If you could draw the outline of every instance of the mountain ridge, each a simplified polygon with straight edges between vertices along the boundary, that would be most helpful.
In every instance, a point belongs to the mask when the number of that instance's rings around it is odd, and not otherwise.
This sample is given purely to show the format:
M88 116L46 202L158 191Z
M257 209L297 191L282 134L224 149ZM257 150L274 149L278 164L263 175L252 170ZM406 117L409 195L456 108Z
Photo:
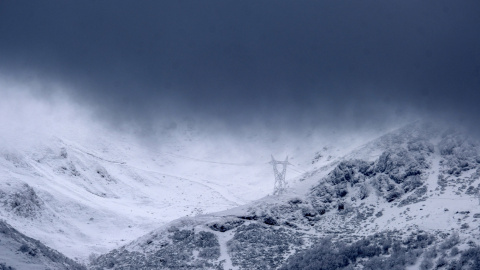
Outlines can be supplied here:
M208 180L194 181L157 170L163 166L177 166L173 160L163 159L163 165L150 168L154 162L138 166L133 159L120 150L114 159L103 157L102 153L111 153L113 149L102 148L101 152L88 150L57 138L57 146L33 150L26 156L14 151L3 151L2 174L7 176L0 189L0 210L9 223L43 242L53 233L57 237L47 241L50 246L58 246L70 256L90 242L94 244L100 240L90 240L112 230L112 226L100 227L115 220L120 229L129 234L127 242L122 233L117 235L118 239L98 248L90 244L90 252L75 258L91 269L304 269L314 265L319 269L384 269L386 265L394 262L400 265L398 269L430 269L435 265L439 269L457 269L457 264L467 268L478 263L475 256L480 237L477 224L480 213L474 212L478 205L480 170L479 143L457 131L422 122L417 122L384 135L342 155L330 145L312 155L306 172L291 179L287 194L276 196L270 195L243 205L232 196L230 207L222 187L208 188L219 184ZM199 197L192 200L200 202L218 192L218 199L203 202L222 209L205 214L202 207L179 206L192 210L189 216L169 222L132 222L125 213L120 216L109 211L131 211L137 215L137 208L128 205L132 203L143 208L141 217L161 215L161 211L174 205L170 198L178 197L178 193L169 194L162 202L147 207L158 188L171 192L179 181L184 181L179 191L188 194L194 190ZM65 249L65 241L59 235L66 237L75 235L69 249ZM81 224L69 218L67 210L84 220ZM135 190L130 200L126 194L129 189ZM77 203L99 197L89 204ZM343 260L323 260L330 256ZM37 179L44 179L41 187ZM41 229L31 230L34 225ZM122 207L114 206L121 202Z
M480 212L470 215L478 206L476 194L479 185L478 145L460 134L449 132L437 133L438 129L417 123L382 137L371 143L383 152L374 160L347 159L334 164L334 168L328 173L320 169L309 173L302 182L317 183L305 194L303 189L279 197L269 196L247 205L213 215L207 215L179 220L161 228L119 249L114 250L93 260L92 269L154 269L186 269L190 268L209 269L299 269L290 261L313 248L318 248L317 243L330 239L330 244L342 246L337 252L347 252L353 246L361 249L360 241L371 241L375 235L384 240L389 239L399 246L397 250L387 249L384 253L375 251L371 257L360 256L349 258L332 268L311 268L316 269L361 269L388 261L390 257L399 255L400 250L412 258L403 262L400 269L411 267L421 267L427 269L436 262L441 269L451 265L476 264L476 257L470 258L468 254L476 252L476 245L480 240L480 235L476 229ZM219 249L210 257L198 257L205 247L194 243L201 237L200 232L208 233L213 247ZM457 243L451 247L442 249L444 253L457 246L461 247L455 256L444 256L451 261L443 262L438 255L432 256L429 252L437 247L446 247L448 241ZM453 199L446 208L438 201ZM183 254L181 261L173 255L169 257L164 254ZM442 185L444 177L451 185ZM377 250L381 241L370 248Z

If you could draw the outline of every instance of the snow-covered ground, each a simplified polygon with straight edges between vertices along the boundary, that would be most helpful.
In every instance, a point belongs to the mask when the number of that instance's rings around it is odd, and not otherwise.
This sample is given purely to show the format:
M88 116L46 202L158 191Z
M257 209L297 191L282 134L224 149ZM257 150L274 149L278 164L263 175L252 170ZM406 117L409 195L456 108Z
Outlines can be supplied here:
M270 176L269 166L251 166L247 169L234 165L210 164L181 157L161 155L157 152L139 152L130 145L128 149L121 151L111 148L116 145L110 141L110 149L105 149L101 152L94 146L86 147L56 138L52 142L25 153L20 150L4 150L1 155L0 166L1 187L6 207L2 208L2 215L8 222L21 231L73 257L85 258L92 252L101 253L118 246L126 241L130 241L167 222L180 217L228 209L265 195L270 189L271 183L261 183L262 175ZM6 202L16 194L26 194L29 190L24 184L33 189L36 196L16 196L27 201L32 201L31 210L24 213L17 211L15 206L10 207ZM39 203L33 203L38 198Z
M245 132L242 136L232 137L226 132L215 132L181 122L175 123L175 128L153 140L143 140L135 135L120 132L108 126L104 126L79 108L70 108L70 103L57 102L54 107L41 101L28 99L23 94L12 94L15 102L0 101L1 105L0 123L3 127L0 139L0 213L6 221L20 231L71 257L84 261L91 254L105 253L177 218L221 211L245 204L271 194L273 190L274 179L270 159L272 154L281 161L287 154L292 165L288 168L287 177L290 186L303 185L307 191L308 187L301 180L305 172L315 169L328 168L352 149L368 140L369 136L334 137L326 133L312 132L301 139L263 130Z
M297 184L291 186L287 194L279 196L267 196L244 205L223 211L189 218L178 219L94 260L91 266L95 270L107 266L115 269L160 265L170 269L199 265L209 269L275 269L285 263L286 258L301 250L308 250L322 238L350 243L369 238L363 245L370 245L372 239L400 239L398 243L411 252L409 261L402 261L399 269L430 269L437 263L437 269L449 269L453 265L466 265L470 259L479 260L471 255L480 242L478 200L480 177L479 145L457 132L442 132L429 134L430 129L420 124L408 126L359 147L346 156L364 160L333 160L297 179ZM378 256L371 262L378 264L396 252L390 246L383 255L356 254L363 259L351 259L348 263L356 269L362 269L371 256ZM201 231L209 234L211 246L203 245ZM196 256L211 247L213 251L209 256ZM318 252L306 256L315 263L315 256L325 256ZM462 258L470 258L458 263L460 251Z
M84 259L92 253L102 253L134 239L176 218L220 211L244 204L268 195L272 192L274 179L267 149L263 149L263 155L256 156L243 153L240 160L229 160L216 159L222 156L209 148L211 155L194 156L184 149L155 151L146 150L141 146L130 144L122 144L109 139L108 147L99 140L98 145L90 144L86 146L72 141L55 137L51 141L24 152L13 147L1 152L0 165L1 189L6 195L25 191L23 183L32 188L41 202L32 213L22 216L11 210L2 209L2 214L8 222L21 231L74 258ZM301 183L298 179L301 175L303 163L291 155L291 162L296 164L297 171L288 170L288 178L291 186ZM308 155L304 155L303 159L308 160ZM312 165L305 162L307 168Z

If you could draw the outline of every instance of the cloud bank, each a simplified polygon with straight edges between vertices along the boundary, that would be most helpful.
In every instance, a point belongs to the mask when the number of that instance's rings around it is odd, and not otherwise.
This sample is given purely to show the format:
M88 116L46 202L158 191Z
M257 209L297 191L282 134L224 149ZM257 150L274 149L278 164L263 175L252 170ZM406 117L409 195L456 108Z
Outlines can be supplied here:
M313 126L340 129L382 128L406 119L429 118L457 122L473 127L480 116L480 107L476 104L480 98L480 2L471 0L456 2L441 0L388 2L366 1L132 1L50 1L39 3L28 1L1 1L0 6L0 72L6 77L20 82L40 81L47 85L52 83L64 85L62 92L73 101L93 112L97 118L114 127L133 127L143 134L152 134L173 126L180 121L222 127L235 133L258 126L278 130L306 130ZM35 95L50 98L60 92L36 85Z

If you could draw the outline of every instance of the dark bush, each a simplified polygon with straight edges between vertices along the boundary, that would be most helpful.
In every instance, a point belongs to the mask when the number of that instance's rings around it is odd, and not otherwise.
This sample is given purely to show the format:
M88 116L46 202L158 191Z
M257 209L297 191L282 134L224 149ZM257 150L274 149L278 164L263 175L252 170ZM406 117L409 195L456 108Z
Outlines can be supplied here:
M344 253L347 258L353 262L354 262L359 258L368 258L380 255L381 253L381 248L374 243L367 239L366 239L355 242L351 245L344 248Z
M402 186L405 193L414 190L419 187L423 184L419 175L414 175L416 176L410 176L406 178L405 182L403 182Z
M445 256L444 258L443 256L439 258L436 264L436 268L438 269L447 265L448 263L446 259L445 260Z
M189 242L193 240L194 232L190 230L177 230L179 231L175 231L171 237L174 243L181 242Z
M214 223L209 226L212 230L216 231L225 232L237 227L243 224L245 222L242 220L230 220L230 221Z
M0 270L16 270L16 269L10 266L5 265L7 264L1 263L0 264Z
M462 252L461 255L460 259L456 262L455 267L455 269L480 269L480 249L479 247L475 247L469 249Z
M387 194L386 197L387 202L391 202L397 199L398 198L400 198L402 194L398 191L397 190L393 190Z
M296 254L289 258L286 264L279 269L284 270L327 270L332 270L341 269L349 265L349 260L344 254L340 254L339 251L334 249L327 238L315 247L305 252L301 252Z
M216 236L214 234L210 232L200 231L195 237L195 245L198 247L203 248L219 246L219 243Z
M33 257L37 255L37 250L35 248L31 248L27 245L26 244L22 244L19 249L19 251L20 251L29 255Z
M199 257L209 259L218 259L220 256L220 249L217 247L205 248L201 250L200 251L198 254Z
M348 191L346 189L342 188L340 189L338 189L337 192L337 196L340 197L345 197L348 193Z
M270 217L266 217L263 222L268 225L273 225L271 226L278 225L277 221L274 218Z
M282 268L282 270L293 269L337 269L348 270L352 269L397 270L404 269L415 264L425 248L432 244L434 237L426 233L420 232L421 233L412 234L403 242L398 239L392 238L389 233L376 234L357 241L352 243L341 241L332 243L330 238L323 239L311 248L300 252L290 257ZM432 253L436 249L431 247L428 258L432 260ZM426 263L428 267L431 264Z
M289 202L289 204L295 205L303 203L303 201L299 198L293 198L295 199L291 199Z
M18 250L19 251L23 252L24 253L28 252L30 249L30 247L28 245L24 244L22 244Z
M450 249L457 245L460 241L458 233L454 233L448 238L440 245L440 248L444 250Z
M425 258L420 265L420 269L423 270L427 270L432 269L434 264L433 263L433 262L431 258Z
M252 223L247 225L243 225L237 228L234 237L227 242L227 247L234 266L238 266L242 269L247 269L251 270L258 269L277 269L284 260L283 258L289 254L293 248L297 248L304 244L300 234L294 232L293 235L291 230L276 226L268 226L262 223Z

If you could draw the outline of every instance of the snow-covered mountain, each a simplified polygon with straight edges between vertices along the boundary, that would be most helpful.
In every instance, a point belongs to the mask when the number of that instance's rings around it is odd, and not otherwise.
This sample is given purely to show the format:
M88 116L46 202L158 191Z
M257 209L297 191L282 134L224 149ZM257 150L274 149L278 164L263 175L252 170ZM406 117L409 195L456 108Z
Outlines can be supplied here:
M265 195L269 190L270 182L251 185L252 181L271 171L265 166L248 166L249 172L239 177L244 168L243 164L225 166L192 160L178 154L184 151L171 151L166 153L150 152L142 152L141 147L135 148L131 144L122 145L123 149L115 148L115 143L103 148L101 143L88 148L59 138L54 138L47 144L38 145L33 149L23 151L10 147L2 149L0 153L0 212L3 218L19 230L73 257L85 259L90 253L103 253L127 241L132 240L157 227L179 217L228 209ZM246 178L245 182L239 181Z
M221 211L251 202L270 194L273 189L272 167L268 164L272 148L283 158L287 151L290 155L290 162L295 165L287 174L292 186L306 170L329 163L344 154L326 141L314 148L307 144L299 145L289 144L279 136L275 137L259 132L245 135L242 140L233 142L224 136L211 137L211 133L201 132L188 124L178 125L154 143L142 142L135 137L117 133L85 120L69 122L74 117L58 116L67 119L67 124L62 120L58 123L45 124L46 128L37 124L12 126L8 124L14 121L5 116L5 129L0 130L0 217L20 232L45 244L80 262L86 262L89 256L99 255L121 246L177 218ZM22 118L17 121L23 123L29 122ZM38 115L46 114L40 108ZM351 146L362 141L357 139Z
M268 196L248 204L229 210L216 213L184 218L169 223L134 241L92 260L90 267L94 269L313 269L475 269L480 265L480 235L478 224L479 212L478 190L480 186L480 168L479 143L454 130L446 130L422 123L417 123L388 134L361 147L346 156L323 167L306 173L288 193L281 196Z
M340 269L383 269L389 264L396 264L401 269L443 265L439 269L461 265L475 264L476 244L480 236L476 222L480 216L478 195L480 171L479 143L458 131L421 123L415 123L365 143L358 139L345 145L325 142L288 149L293 165L288 168L289 193L279 196L272 196L273 179L267 149L279 146L279 141L266 142L254 137L246 138L254 141L248 155L242 155L238 148L218 139L210 145L196 133L182 141L170 141L157 149L148 149L132 140L103 133L101 138L52 137L27 147L4 146L0 152L0 213L5 221L18 231L94 269L278 269ZM26 255L13 245L6 254ZM0 261L11 267L12 255L4 255ZM231 149L235 159L228 159L224 149ZM343 260L329 260L332 256Z
M79 270L86 269L84 266L66 257L60 253L46 246L37 240L33 239L22 234L3 221L0 221L0 269L66 269L64 270L72 269Z

